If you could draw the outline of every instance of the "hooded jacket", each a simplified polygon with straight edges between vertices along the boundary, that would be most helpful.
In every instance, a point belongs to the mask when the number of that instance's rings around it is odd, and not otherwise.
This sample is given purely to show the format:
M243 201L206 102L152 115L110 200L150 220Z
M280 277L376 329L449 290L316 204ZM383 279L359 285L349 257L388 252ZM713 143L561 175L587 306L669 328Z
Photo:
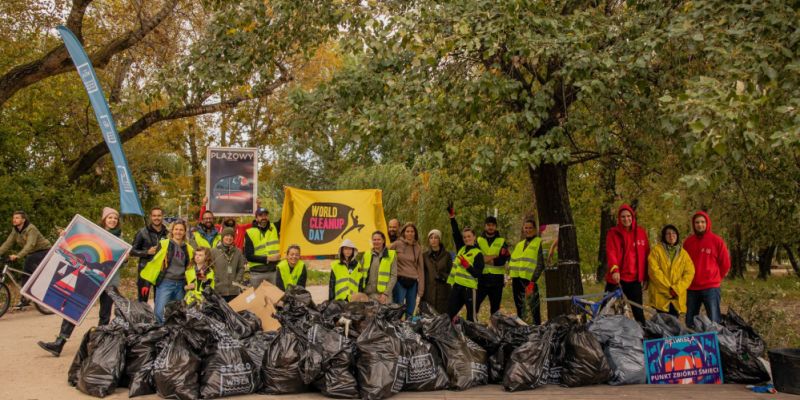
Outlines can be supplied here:
M728 273L731 265L729 253L726 245L723 239L712 232L712 222L708 214L702 211L697 211L692 218L692 227L694 231L694 221L696 217L700 216L704 217L707 223L706 231L702 233L695 232L686 239L684 243L684 248L691 258L695 269L695 274L692 283L688 289L691 290L702 290L719 287L722 280Z
M618 266L621 281L630 282L644 282L647 278L647 260L650 250L648 238L645 230L637 224L635 211L628 205L624 203L619 209L617 215L617 225L609 230L606 240L606 249L608 269L606 276L606 282L616 284L611 277ZM621 222L621 211L629 211L633 217L632 225L630 230L624 228Z
M338 261L348 267L348 270L352 272L354 269L361 268L359 261L357 260L358 250L354 242L349 239L345 239L339 247L338 256ZM331 270L329 282L329 299L332 300L335 298L335 284L336 278L334 275L333 270ZM353 254L349 261L345 260L343 250L346 246L353 249ZM363 278L358 284L358 292L363 292L367 281Z
M649 304L661 312L669 312L669 307L671 303L679 313L686 313L686 291L694 278L694 268L691 259L685 249L681 248L680 241L675 244L676 253L674 257L670 257L664 234L667 228L662 229L662 241L653 247L648 257L649 279L650 285L648 290L649 294ZM678 295L674 298L670 295L670 288Z

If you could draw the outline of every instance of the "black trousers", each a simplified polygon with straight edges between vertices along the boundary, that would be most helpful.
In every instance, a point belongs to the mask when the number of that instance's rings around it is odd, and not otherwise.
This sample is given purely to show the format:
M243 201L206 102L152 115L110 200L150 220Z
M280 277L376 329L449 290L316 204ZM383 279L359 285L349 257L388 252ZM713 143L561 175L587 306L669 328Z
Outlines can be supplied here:
M494 281L487 283L483 283L479 282L477 291L476 302L476 310L479 310L484 300L488 297L490 304L490 316L497 312L500 308L502 300L503 288L504 288L502 279L499 281Z
M99 299L100 308L99 313L99 319L98 326L107 325L110 321L111 313L113 304L113 300L103 291ZM59 336L68 339L71 335L75 327L73 323L67 320L63 320L60 329Z
M49 251L49 249L37 251L29 254L25 258L23 266L23 270L29 274L33 273L42 261ZM20 287L24 287L29 277L28 275L22 275L20 282Z
M153 292L153 297L155 300L155 287L152 286L151 283L141 278L141 270L145 267L146 263L139 263L137 273L137 291L138 301L143 302L148 302L150 292ZM143 292L142 288L146 288L146 291Z
M617 285L607 283L605 289L606 292L611 292L617 289L621 285L622 290L624 294L628 299L641 305L643 304L643 292L641 283L637 281L631 282L620 281L620 285ZM631 305L632 310L635 320L641 324L645 324L644 310L638 306Z
M668 309L669 310L658 310L658 312L663 313L667 313L676 317L679 317L680 314L679 313L672 303L670 303Z
M526 289L530 281L526 279L517 277L518 278L512 278L512 290L514 302L517 312L517 316L525 321L527 317L526 309L526 305L529 306L534 325L540 325L541 323L540 298L537 286L530 299L526 299Z
M453 284L448 300L447 311L448 315L452 318L456 316L465 305L467 309L467 320L475 322L475 316L473 312L474 289L468 288L458 284Z

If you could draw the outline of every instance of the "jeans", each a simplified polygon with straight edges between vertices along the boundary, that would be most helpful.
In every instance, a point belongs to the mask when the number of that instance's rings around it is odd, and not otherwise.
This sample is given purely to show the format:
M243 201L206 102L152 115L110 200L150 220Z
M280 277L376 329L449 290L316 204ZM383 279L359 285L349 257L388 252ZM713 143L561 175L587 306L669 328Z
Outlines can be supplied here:
M183 299L185 295L184 289L185 281L175 281L167 279L164 279L157 287L155 294L155 306L154 304L156 321L159 324L163 324L164 320L164 313L167 303L174 301L179 301Z
M250 283L253 288L258 288L262 281L267 281L274 285L276 284L276 277L277 271L267 272L260 272L250 271Z
M414 282L409 289L398 281L393 288L393 302L397 304L406 304L406 318L411 318L416 307L416 298L418 290L418 282Z
M687 302L686 325L690 328L694 329L694 318L699 314L701 305L703 305L708 316L711 321L719 323L721 320L720 304L721 300L721 292L720 288L711 288L702 290L687 290Z

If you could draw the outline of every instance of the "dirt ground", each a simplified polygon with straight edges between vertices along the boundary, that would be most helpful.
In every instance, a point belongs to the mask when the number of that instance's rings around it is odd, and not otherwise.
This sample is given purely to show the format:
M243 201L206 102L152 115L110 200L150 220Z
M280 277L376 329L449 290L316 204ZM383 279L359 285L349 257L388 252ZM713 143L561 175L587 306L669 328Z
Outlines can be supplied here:
M66 383L68 368L85 332L97 323L97 309L92 310L84 323L76 328L72 338L65 347L61 357L56 358L37 347L36 342L40 340L52 341L58 332L61 320L57 315L43 316L30 306L28 310L8 313L0 319L0 353L4 362L0 362L0 399L91 399ZM709 399L716 398L729 400L738 399L800 399L800 396L754 394L742 385L725 385L717 386L687 385L677 386L645 385L614 387L605 385L579 388L563 388L550 386L531 391L505 393L501 386L490 385L463 392L446 391L421 393L402 393L394 397L400 399L456 399L512 397L517 398L585 399L656 398ZM281 395L279 399L323 399L320 394ZM327 293L327 287L319 286L310 288L315 299L324 299ZM120 387L109 399L127 399L127 389ZM263 395L238 396L237 399L264 399ZM140 397L144 399L159 399L156 395Z

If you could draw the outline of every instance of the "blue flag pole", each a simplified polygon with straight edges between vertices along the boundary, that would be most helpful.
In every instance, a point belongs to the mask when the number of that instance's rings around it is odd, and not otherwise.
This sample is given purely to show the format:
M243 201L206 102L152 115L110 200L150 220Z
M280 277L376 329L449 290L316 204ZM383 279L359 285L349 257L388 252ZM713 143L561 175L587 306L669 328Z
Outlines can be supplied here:
M88 95L105 142L109 148L115 167L118 179L121 206L120 210L122 214L144 215L135 184L128 165L117 130L115 123L95 72L90 60L82 46L75 36L67 27L59 25L57 29L76 67Z

